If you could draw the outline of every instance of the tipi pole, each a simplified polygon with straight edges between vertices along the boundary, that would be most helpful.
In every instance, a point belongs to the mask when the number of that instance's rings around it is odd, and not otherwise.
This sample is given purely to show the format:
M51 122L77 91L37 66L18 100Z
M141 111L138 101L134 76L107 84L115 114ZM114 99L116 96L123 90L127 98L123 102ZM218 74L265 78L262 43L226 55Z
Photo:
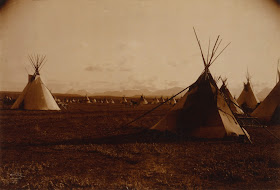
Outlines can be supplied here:
M203 60L205 68L207 65L205 61L203 53L200 42L198 38L194 27L193 28L194 32L199 46Z

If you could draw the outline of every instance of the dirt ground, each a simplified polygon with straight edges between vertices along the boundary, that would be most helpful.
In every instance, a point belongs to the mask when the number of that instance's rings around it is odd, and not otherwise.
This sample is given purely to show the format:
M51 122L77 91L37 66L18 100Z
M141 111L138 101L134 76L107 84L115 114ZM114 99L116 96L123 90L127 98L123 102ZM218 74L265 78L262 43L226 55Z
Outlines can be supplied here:
M138 121L128 126L122 126L127 122L133 119L155 106L153 105L145 105L133 108L118 104L85 104L71 103L67 110L57 111L36 111L0 110L1 165L0 174L0 189L133 189L280 189L280 142L265 130L261 128L246 128L250 135L254 144L234 141L186 139L179 139L173 135L150 132L146 129L156 124L167 112L172 106L165 105ZM271 126L267 128L275 135L280 137L280 126Z

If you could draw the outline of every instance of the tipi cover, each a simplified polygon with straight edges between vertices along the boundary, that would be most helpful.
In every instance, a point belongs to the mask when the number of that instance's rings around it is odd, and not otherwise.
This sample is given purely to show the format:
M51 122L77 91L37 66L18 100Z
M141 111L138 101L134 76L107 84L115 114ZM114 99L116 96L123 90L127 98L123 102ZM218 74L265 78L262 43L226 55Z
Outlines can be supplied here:
M270 124L280 124L280 105L278 105L274 112L270 121Z
M259 106L255 109L251 115L258 118L263 121L268 122L270 121L277 108L280 104L280 83L279 81L276 85L268 95Z
M223 81L223 85L221 86L220 90L223 94L225 99L231 110L234 114L244 114L243 110L239 107L239 105L233 97L227 87L225 83L225 81Z

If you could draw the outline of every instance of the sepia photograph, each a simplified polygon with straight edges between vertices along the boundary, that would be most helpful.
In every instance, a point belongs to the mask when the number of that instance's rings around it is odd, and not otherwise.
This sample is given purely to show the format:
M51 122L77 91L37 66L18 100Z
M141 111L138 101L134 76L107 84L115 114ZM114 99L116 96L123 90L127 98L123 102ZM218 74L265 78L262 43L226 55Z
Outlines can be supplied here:
M231 190L280 189L280 0L61 0L0 0L0 189L6 190L37 189L63 189L138 190L224 189Z

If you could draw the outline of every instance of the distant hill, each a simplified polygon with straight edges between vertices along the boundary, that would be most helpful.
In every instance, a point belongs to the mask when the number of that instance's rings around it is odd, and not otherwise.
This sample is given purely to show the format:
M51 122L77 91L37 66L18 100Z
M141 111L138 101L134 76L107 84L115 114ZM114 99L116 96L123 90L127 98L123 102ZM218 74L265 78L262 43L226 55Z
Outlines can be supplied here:
M261 90L261 91L256 94L256 95L259 99L261 101L265 99L272 89L272 88L265 87L265 88Z
M85 96L91 94L85 90L77 90L71 89L69 90L64 94L67 94L78 95Z
M120 97L124 96L129 97L138 97L142 95L142 94L147 97L153 97L158 96L156 97L165 96L170 96L174 95L182 90L184 88L177 87L173 87L173 88L161 90L151 91L146 89L132 90L114 91L108 91L97 93L89 93L88 91L84 90L77 90L71 89L66 92L66 94L77 94L83 96L84 96L87 94L89 96L111 96ZM184 93L181 94L180 97L184 95Z

